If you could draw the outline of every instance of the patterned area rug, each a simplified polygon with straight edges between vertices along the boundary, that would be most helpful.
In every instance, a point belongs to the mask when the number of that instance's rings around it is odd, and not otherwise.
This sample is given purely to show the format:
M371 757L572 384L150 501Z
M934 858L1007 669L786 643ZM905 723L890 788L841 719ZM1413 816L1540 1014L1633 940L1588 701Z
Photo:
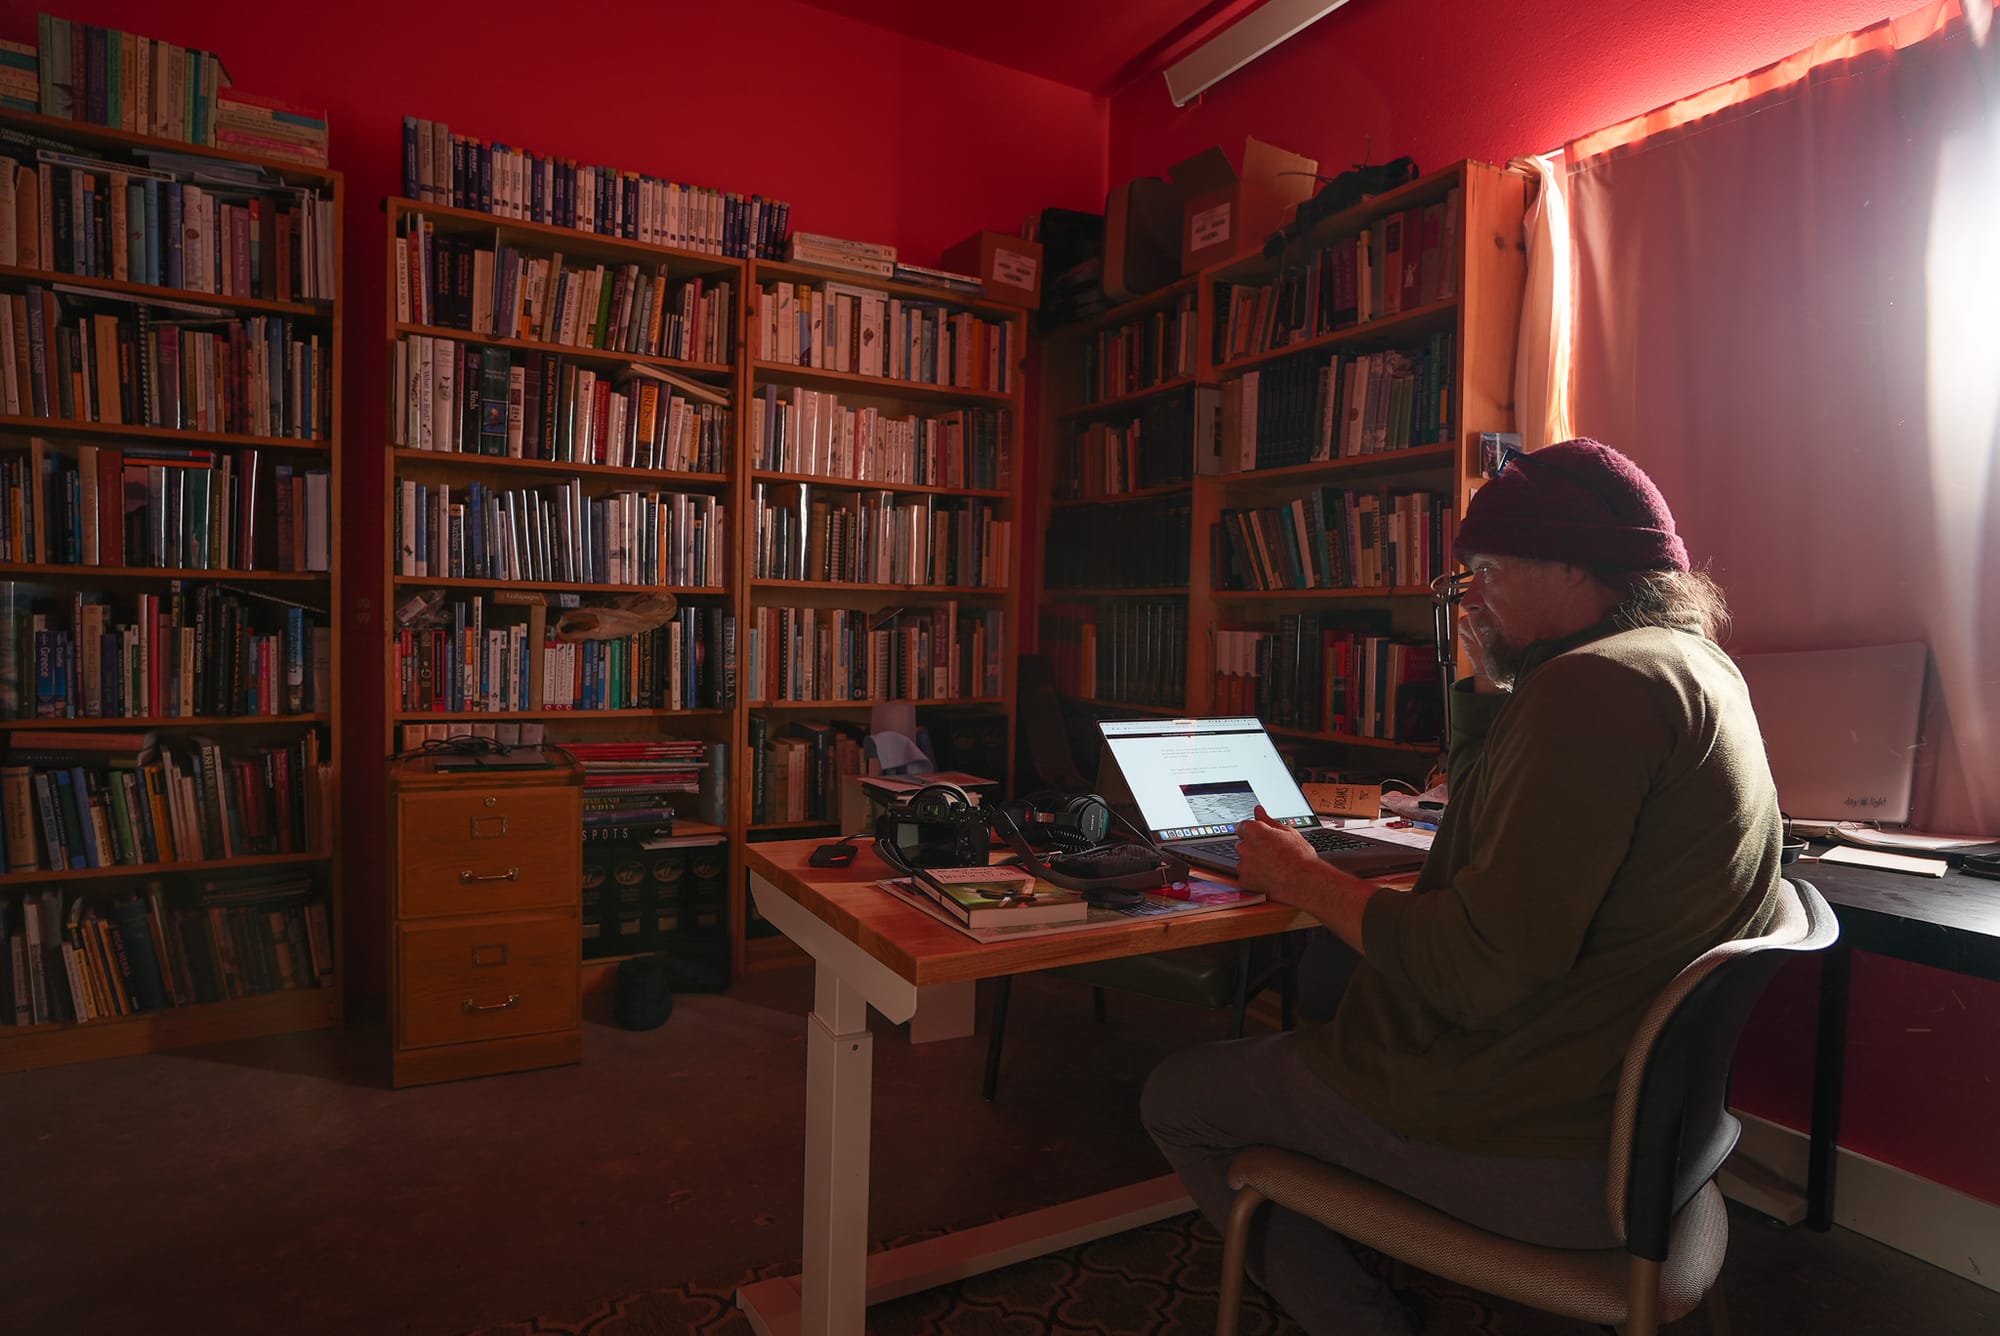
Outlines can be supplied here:
M871 1336L1205 1336L1214 1331L1222 1240L1198 1215L1188 1214L871 1308L867 1327ZM465 1336L749 1336L750 1324L734 1307L737 1286L792 1271L795 1261L759 1269L717 1286L689 1284L612 1299L575 1314L527 1319L482 1329ZM1595 1331L1462 1290L1414 1272L1404 1290L1424 1314L1424 1336L1554 1336ZM1238 1328L1244 1336L1300 1336L1300 1331L1252 1284L1246 1290ZM919 1235L892 1241L899 1246L929 1236Z

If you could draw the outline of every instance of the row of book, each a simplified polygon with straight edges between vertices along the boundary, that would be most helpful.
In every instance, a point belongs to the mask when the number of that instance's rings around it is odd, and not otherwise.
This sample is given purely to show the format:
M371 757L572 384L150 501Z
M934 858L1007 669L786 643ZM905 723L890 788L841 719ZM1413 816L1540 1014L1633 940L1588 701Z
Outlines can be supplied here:
M1016 361L1024 351L1015 342L1012 323L831 280L820 284L780 283L760 286L747 333L753 359L919 383L1002 393L1012 392Z
M536 256L501 241L488 248L472 237L437 236L433 221L411 214L399 223L401 242L395 249L396 317L398 322L440 326L491 336L728 365L734 357L733 327L738 288L731 281L698 274L672 281L664 258L648 266L565 263L561 252Z
M398 576L425 578L469 578L627 586L719 586L726 583L729 551L727 506L712 494L626 490L592 496L579 478L540 488L494 489L478 480L459 490L444 482L424 483L398 477L393 493Z
M1128 413L1109 420L1075 422L1050 484L1054 497L1074 499L1108 497L1188 482L1194 473L1201 409L1218 393L1212 388L1191 386L1148 399Z
M1275 506L1224 510L1213 532L1213 563L1219 588L1249 590L1292 589L1418 588L1447 571L1457 516L1449 494L1419 491L1319 488Z
M164 168L83 156L48 148L31 148L0 128L0 265L224 296L293 302L332 300L338 254L336 204L330 196L302 188L198 184Z
M863 729L851 721L795 721L784 724L754 713L749 720L748 744L751 758L751 819L753 823L833 821L838 819L840 794L847 780L864 771Z
M80 1023L294 989L332 986L334 964L332 931L325 899L304 875L202 882L193 905L180 905L153 881L140 892L86 895L57 888L0 896L0 1023L17 1026Z
M809 484L753 483L753 578L857 584L886 584L1002 588L1010 579L1012 521L1000 517L999 507L987 500L925 496L900 499L890 492L828 492Z
M190 737L169 746L156 745L152 735L52 733L31 745L15 738L0 772L0 824L9 873L181 863L249 856L312 852L326 848L325 804L330 800L330 779L317 732L306 732L289 744L264 746L234 755L209 738Z
M728 453L733 420L725 391L640 363L612 375L557 354L479 346L440 337L404 334L395 345L392 385L392 444L402 448L678 472L722 472Z
M586 832L653 828L661 831L658 837L670 837L676 804L702 792L709 767L708 744L698 739L622 738L565 743L565 748L584 770L583 821Z
M1287 263L1273 284L1217 283L1213 354L1219 364L1451 299L1459 291L1460 191L1453 187L1447 200L1388 215L1360 231L1322 243L1300 260Z
M1007 407L958 408L927 416L891 414L873 406L847 407L834 393L766 383L750 402L749 442L753 469L866 482L1001 490L1009 486L1012 413Z
M1332 355L1307 352L1284 357L1224 382L1219 390L1218 468L1227 473L1368 455L1447 442L1454 438L1455 338L1449 333L1438 333L1416 348Z
M1041 652L1048 656L1058 689L1069 696L1134 705L1177 709L1185 707L1188 612L1184 598L1115 600L1101 604L1045 603L1039 618Z
M1195 293L1187 292L1178 299L1174 307L1155 311L1098 332L1082 344L1080 402L1088 404L1137 393L1168 381L1194 375L1197 363L1197 318Z
M403 194L409 199L673 248L743 258L775 259L783 254L791 214L788 202L668 181L653 176L544 155L452 132L445 123L406 116L404 120Z
M1273 726L1406 742L1433 742L1441 736L1443 710L1438 655L1432 644L1333 625L1316 612L1281 615L1277 631L1215 629L1215 707L1218 713L1255 715Z
M872 613L861 610L782 606L754 608L745 636L744 667L750 702L948 700L1000 696L1007 648L1004 615L997 609L964 609L952 600L932 607L898 608Z
M589 640L566 638L541 597L530 591L499 591L490 596L454 599L425 613L424 624L398 627L394 642L399 686L398 708L405 711L480 712L728 709L736 701L736 619L719 608L682 607L673 621L627 635Z
M1185 587L1189 577L1189 554L1192 537L1192 505L1190 499L1171 497L1120 504L1064 507L1053 514L1045 539L1046 585L1052 590L1086 588L1139 589Z
M175 580L166 593L135 592L115 605L105 593L73 591L66 596L12 581L0 581L0 718L174 718L289 715L329 710L330 632L323 614L210 585L191 585Z
M0 557L19 562L63 565L204 570L328 571L330 565L331 481L328 469L262 462L255 448L231 454L204 448L78 445L68 454L32 437L28 451L0 455Z
M141 304L132 316L96 308L64 315L59 293L100 305L96 291L30 285L25 294L11 294L0 327L0 408L8 413L80 421L311 440L327 440L331 415L331 345L321 332L300 333L288 317L260 316L233 322L224 312L194 308L169 316Z
M728 933L728 854L726 840L719 836L663 837L617 842L587 842L584 849L582 887L582 956L587 959L656 951L689 939L725 939Z
M216 53L42 13L38 16L40 113L157 137L205 145L218 145L218 98L231 82Z

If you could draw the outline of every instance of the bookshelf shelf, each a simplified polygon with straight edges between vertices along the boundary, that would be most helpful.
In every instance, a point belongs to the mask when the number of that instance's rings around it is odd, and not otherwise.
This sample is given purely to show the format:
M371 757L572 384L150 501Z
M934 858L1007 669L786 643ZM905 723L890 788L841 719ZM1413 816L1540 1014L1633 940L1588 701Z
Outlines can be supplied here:
M989 301L974 295L843 270L783 261L757 261L752 269L752 283L760 283L768 279L811 284L832 282L879 291L889 296L921 303L954 307L998 320L1019 319L1021 307Z
M1011 393L900 379L777 362L759 360L752 363L753 373L760 378L795 382L837 390L846 389L881 398L945 402L1007 404L1015 397Z
M25 415L0 414L0 432L33 435L91 436L112 439L155 440L197 446L241 447L324 454L332 451L330 441L202 431L131 424L118 424Z
M1305 599L1375 600L1429 597L1431 593L1429 586L1381 587L1352 588L1288 588L1257 590L1213 589L1209 596L1218 601L1293 601Z
M758 588L870 592L883 592L960 597L1004 597L1010 592L1006 587L929 585L882 583L855 583L835 581L793 580L759 577L750 581L751 587Z
M928 484L896 483L799 473L753 470L750 476L753 482L800 483L847 491L887 492L896 494L925 495L994 499L1008 499L1012 493L999 489L958 488Z
M211 159L221 163L255 166L291 184L334 185L340 181L340 172L284 160L249 155L189 142L140 134L86 122L10 109L0 112L0 121L49 138L65 140L75 144L134 150L150 150Z
M1273 734L1346 746L1364 747L1433 757L1437 753L1439 744L1434 740L1418 741L1400 741L1350 733L1303 729L1272 725L1267 730Z
M687 276L712 274L736 279L743 273L746 261L737 258L636 241L612 236L398 197L385 202L390 213L416 214L433 223L438 231L458 235L468 235L563 253L564 259L616 262L665 259L678 262Z
M338 990L330 988L295 988L227 1000L66 1024L46 1024L0 1029L0 1072L25 1071L47 1066L164 1051L238 1039L336 1027L340 1023Z
M1359 456L1349 456L1283 467L1202 476L1195 485L1225 494L1244 491L1294 491L1303 485L1374 475L1413 473L1419 470L1449 470L1457 461L1457 446L1447 442Z
M524 721L551 720L582 722L600 720L653 720L712 719L729 717L730 711L721 709L621 708L617 709L559 709L511 711L448 710L444 711L398 710L391 713L395 722Z
M1183 586L1137 587L1098 587L1074 589L1055 586L1045 588L1045 600L1185 597L1189 591Z
M679 586L667 584L620 585L576 582L518 581L463 577L399 576L392 577L392 584L397 588L415 587L496 590L509 589L606 594L631 594L651 592L670 592L678 595L720 595L728 592L725 588L713 586Z
M291 726L328 723L332 716L323 712L281 715L129 716L78 718L25 718L0 721L0 738L12 731L37 731L47 729L86 731L100 729L109 731L193 728L205 729L243 727Z
M213 312L240 337L251 320L292 341L271 358L277 369L312 355L314 406L298 402L306 380L272 378L272 416L249 413L267 388L261 373L214 388L213 399L232 406L214 421L286 423L314 418L315 438L0 413L0 450L28 461L31 440L47 439L50 484L21 488L17 504L53 504L55 483L80 491L82 504L44 512L34 527L37 543L74 542L93 553L111 525L140 516L119 506L118 468L145 470L140 444L186 448L196 471L215 460L210 504L236 506L232 538L249 545L259 566L275 567L279 540L304 546L307 531L286 526L308 514L325 529L325 571L0 561L14 617L47 615L51 647L64 646L72 670L129 632L142 596L156 596L175 621L155 636L189 637L204 605L267 645L289 645L313 692L303 712L0 719L0 750L12 750L24 734L48 731L73 739L82 755L106 734L155 730L176 744L145 764L146 776L164 779L173 820L292 823L292 839L313 851L0 873L9 935L21 934L31 902L40 901L47 950L70 953L45 980L37 1023L0 1027L0 1070L19 1070L340 1024L347 985L339 787L343 775L341 651L344 314L341 172L33 113L0 109L0 124L110 166L87 167L109 199L108 171L157 170L183 182L203 164L258 168L256 184L211 191L211 227L187 226L182 261L220 272L220 238L247 220L250 198L262 199L263 219L295 239L292 291L329 292L328 299L272 300L284 270L268 233L247 277L237 257L238 295L115 278L127 238L85 234L52 201L78 184L61 159L43 166L43 246L0 268L0 287L18 296L30 284L50 292L63 330L95 332L73 374L140 350L143 359L97 378L106 399L170 354L170 341L139 342L146 316L160 332L192 309ZM32 842L36 861L65 838L46 829L52 810L111 831L111 846L131 852L151 841L146 803L128 806L115 770L96 760L51 808L30 798L30 831L7 830L10 852ZM112 945L158 964L168 1005L148 1011L136 991L121 1000L109 994ZM119 560L186 551L198 513L167 525L167 546L101 547ZM217 332L182 332L182 367L192 365ZM311 985L223 999L226 992L272 985L285 958L284 977ZM205 896L233 891L226 920L202 913ZM63 766L26 761L33 793ZM134 212L130 236L143 242L160 217ZM93 458L111 486L77 486ZM220 690L210 710L242 703L234 690ZM277 492L278 469L290 472L298 491ZM139 890L140 920L118 920ZM254 961L247 973L227 968L227 954ZM145 520L158 519L156 494L144 497ZM35 709L32 680L17 698ZM201 591L181 604L177 586Z
M1062 410L1057 416L1059 420L1069 420L1111 413L1130 408L1156 397L1195 385L1198 379L1192 375L1177 377L1140 390Z
M75 578L157 581L161 580L208 581L227 584L247 582L328 584L333 578L331 572L313 572L219 569L76 565L72 564L0 562L0 578L56 579Z
M1071 697L1070 701L1079 706L1095 710L1119 711L1168 717L1179 716L1187 712L1185 706L1169 706L1150 704L1138 704L1122 701L1083 697Z
M748 709L756 711L867 709L883 704L907 704L920 709L937 707L952 708L991 708L1005 705L1005 697L933 697L916 699L875 700L871 699L764 700L748 702Z
M1052 511L1083 506L1101 506L1159 499L1189 492L1194 485L1192 481L1183 481L1122 493L1093 496L1066 498L1052 498L1049 503Z
M837 817L829 817L821 819L813 819L790 821L767 821L750 823L746 829L753 834L797 833L837 826L841 823Z
M1245 356L1217 365L1214 370L1216 377L1232 377L1278 359L1303 353L1393 342L1453 327L1460 303L1456 297L1411 309Z
M606 364L637 364L665 368L694 377L726 378L734 374L734 366L669 357L477 333L462 329L398 322L391 327L396 335L412 335L564 357L583 362Z
M0 890L11 886L36 885L45 882L94 881L122 878L147 878L182 873L317 863L326 859L327 853L294 853L290 854L256 855L166 863L115 865L106 867L71 869L62 871L40 870L0 874Z
M475 471L494 469L504 471L652 481L670 485L667 490L726 487L732 479L728 473L686 472L607 465L485 455L459 451L432 451L397 446L388 452L399 465L406 467L436 467Z
M296 302L210 293L178 288L151 285L14 265L0 265L0 278L51 286L61 285L106 295L140 298L163 305L178 303L205 307L288 315L309 319L331 319L333 303L322 301Z
M1174 308L1182 297L1197 288L1198 276L1189 274L1162 288L1121 304L1058 331L1065 338L1086 337L1155 312Z

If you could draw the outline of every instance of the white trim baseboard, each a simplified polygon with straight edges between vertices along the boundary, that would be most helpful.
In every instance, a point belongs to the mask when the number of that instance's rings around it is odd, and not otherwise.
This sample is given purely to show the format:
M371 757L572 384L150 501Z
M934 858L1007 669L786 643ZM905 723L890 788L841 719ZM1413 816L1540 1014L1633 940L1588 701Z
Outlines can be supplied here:
M2000 1293L2000 1206L1844 1149L1837 1154L1835 1223ZM1753 1167L1741 1176L1726 1170L1719 1180L1727 1196L1784 1220L1792 1210L1803 1216L1803 1191L1795 1186L1806 1181L1809 1141L1805 1133L1736 1110L1744 1131L1736 1153Z

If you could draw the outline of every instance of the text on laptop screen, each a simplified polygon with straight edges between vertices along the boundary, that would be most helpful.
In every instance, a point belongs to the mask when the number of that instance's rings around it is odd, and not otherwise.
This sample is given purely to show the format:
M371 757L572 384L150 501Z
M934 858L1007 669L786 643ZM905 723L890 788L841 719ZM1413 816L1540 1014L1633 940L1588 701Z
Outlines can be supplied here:
M1160 839L1186 839L1229 834L1260 805L1276 821L1303 828L1319 824L1260 721L1253 717L1234 718L1100 721L1099 727L1147 827Z

